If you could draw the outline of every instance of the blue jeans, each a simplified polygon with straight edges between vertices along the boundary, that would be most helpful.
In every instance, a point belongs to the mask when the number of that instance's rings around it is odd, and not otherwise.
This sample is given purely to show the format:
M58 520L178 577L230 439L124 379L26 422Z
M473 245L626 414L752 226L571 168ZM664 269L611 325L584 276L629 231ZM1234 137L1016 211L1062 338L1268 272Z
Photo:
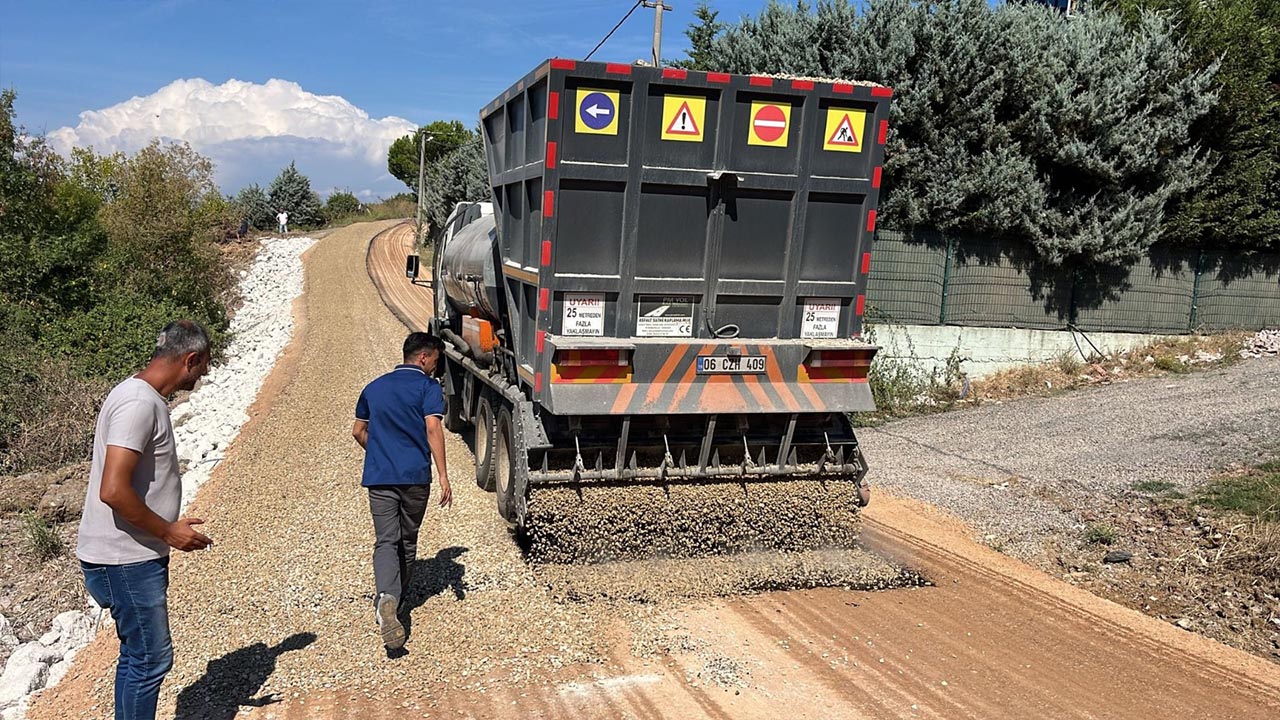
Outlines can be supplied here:
M87 590L99 606L110 609L121 645L115 684L115 720L154 720L160 685L173 664L173 654L167 610L167 592L169 581L169 558L164 558L123 565L103 565L81 562Z

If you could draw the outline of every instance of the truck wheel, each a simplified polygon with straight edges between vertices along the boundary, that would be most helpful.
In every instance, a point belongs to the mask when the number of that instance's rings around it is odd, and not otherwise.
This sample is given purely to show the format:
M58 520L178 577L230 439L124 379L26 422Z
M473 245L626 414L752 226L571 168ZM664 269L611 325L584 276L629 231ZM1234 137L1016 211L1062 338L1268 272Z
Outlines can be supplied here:
M493 448L493 469L498 510L499 514L510 524L515 524L517 519L515 495L513 422L508 408L504 407L499 410L497 415Z
M487 393L481 396L476 412L474 438L474 442L477 485L483 490L490 492L494 491L495 479L494 464L495 420L493 406L490 398Z

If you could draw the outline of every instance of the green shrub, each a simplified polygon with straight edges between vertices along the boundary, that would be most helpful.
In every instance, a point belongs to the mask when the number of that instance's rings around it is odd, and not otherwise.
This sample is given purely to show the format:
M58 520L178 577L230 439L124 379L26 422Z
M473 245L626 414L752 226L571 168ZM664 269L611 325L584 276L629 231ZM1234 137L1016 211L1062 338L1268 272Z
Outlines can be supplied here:
M153 143L133 155L100 156L79 148L65 161L15 123L12 91L0 92L0 473L25 472L80 460L88 455L97 405L108 387L141 367L150 354L157 331L167 322L184 316L206 325L217 349L226 342L227 306L235 285L217 245L238 213L214 187L212 163L184 144Z
M1171 355L1163 355L1156 358L1154 364L1158 369L1177 374L1184 374L1190 372L1190 367L1178 357Z
M1093 524L1086 528L1083 536L1083 540L1086 544L1093 545L1112 545L1116 540L1118 536L1116 529L1110 525L1102 524Z
M65 546L58 534L55 526L51 526L47 521L31 509L22 513L22 524L23 534L31 553L38 561L43 562L61 556L65 551Z
M243 188L238 192L233 201L238 217L242 220L248 220L251 228L258 230L271 230L276 228L275 213L271 208L265 191L256 183Z
M361 211L363 206L355 195L346 191L337 191L330 195L325 204L323 214L326 223L331 223L344 218L355 215Z

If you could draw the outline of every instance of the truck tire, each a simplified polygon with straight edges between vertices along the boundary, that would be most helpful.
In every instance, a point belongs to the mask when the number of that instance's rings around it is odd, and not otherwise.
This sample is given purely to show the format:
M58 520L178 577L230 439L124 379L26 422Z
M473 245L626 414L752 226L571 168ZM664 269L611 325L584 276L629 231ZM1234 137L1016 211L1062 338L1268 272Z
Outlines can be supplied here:
M494 491L495 481L494 465L495 417L492 401L488 393L483 393L477 406L474 427L474 445L477 486L488 493Z
M495 478L495 491L499 515L513 526L517 521L514 468L514 427L509 409L504 406L497 412L493 450L493 471Z

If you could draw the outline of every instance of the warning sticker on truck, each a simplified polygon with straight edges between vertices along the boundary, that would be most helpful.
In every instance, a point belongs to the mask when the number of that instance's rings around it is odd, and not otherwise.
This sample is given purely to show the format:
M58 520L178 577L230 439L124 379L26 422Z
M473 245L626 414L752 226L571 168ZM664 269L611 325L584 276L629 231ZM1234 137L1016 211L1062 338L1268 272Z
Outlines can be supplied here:
M825 140L823 146L824 150L832 151L862 153L866 111L857 109L832 107L827 109Z
M705 113L706 99L702 97L673 95L666 95L663 99L663 129L661 135L662 140L701 142L704 138L702 129Z
M690 296L642 296L638 303L636 331L636 337L691 337L694 311L694 298Z
M802 339L816 339L837 338L840 316L840 301L835 298L806 298L803 310L801 334Z
M566 293L563 298L562 336L604 336L604 295L599 293Z

